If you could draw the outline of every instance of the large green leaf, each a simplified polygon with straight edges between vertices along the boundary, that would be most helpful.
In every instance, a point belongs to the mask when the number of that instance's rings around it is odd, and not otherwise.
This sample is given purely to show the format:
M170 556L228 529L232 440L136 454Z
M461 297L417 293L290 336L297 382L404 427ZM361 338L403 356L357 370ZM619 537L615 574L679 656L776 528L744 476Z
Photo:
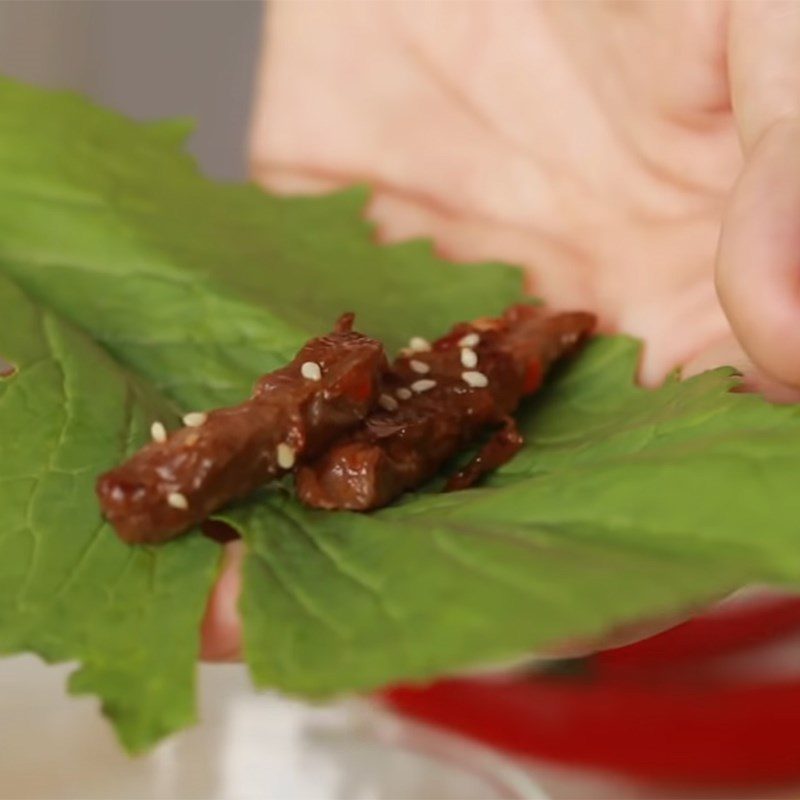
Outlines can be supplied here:
M162 548L135 548L123 545L101 518L92 491L97 474L118 461L145 437L150 420L174 418L172 410L145 385L118 365L84 335L35 303L0 275L1 350L17 371L0 382L0 653L33 650L49 660L79 659L83 666L71 677L72 690L100 694L104 709L118 724L121 739L132 750L142 749L158 737L194 721L194 675L199 623L217 563L216 547L193 533Z
M492 313L521 296L520 273L501 265L457 266L438 261L424 242L379 248L361 214L366 193L358 189L319 199L278 199L249 186L218 185L203 178L181 148L186 131L180 124L139 125L69 94L44 92L0 80L0 350L18 369L0 385L0 648L83 662L73 687L100 695L127 745L137 750L192 718L191 687L199 619L216 564L216 547L194 534L160 548L124 547L101 522L91 490L95 475L146 439L149 421L242 399L257 376L285 360L304 338L322 332L344 309L358 312L361 327L395 347L411 333L432 336L457 319ZM642 616L664 615L754 581L796 583L800 572L800 547L795 544L800 498L793 485L800 463L800 414L730 391L735 378L725 369L649 391L634 386L637 345L620 338L598 340L523 412L528 446L483 488L450 495L422 492L369 516L308 511L283 490L268 490L224 514L248 543L243 599L247 659L257 683L311 695L371 687L521 654L559 639L594 636Z

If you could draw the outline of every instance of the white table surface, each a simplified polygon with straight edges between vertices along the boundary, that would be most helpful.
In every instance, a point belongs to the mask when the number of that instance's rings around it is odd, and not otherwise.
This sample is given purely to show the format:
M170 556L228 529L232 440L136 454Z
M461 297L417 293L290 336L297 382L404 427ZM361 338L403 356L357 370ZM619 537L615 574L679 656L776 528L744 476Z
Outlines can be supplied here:
M7 800L71 798L86 800L212 798L216 800L301 800L377 800L381 798L543 798L529 774L507 759L484 748L403 722L364 703L314 707L269 693L254 694L244 670L240 665L201 666L200 671L201 724L164 742L146 756L132 759L123 754L93 697L69 697L63 688L71 666L46 666L31 655L0 660L0 798Z

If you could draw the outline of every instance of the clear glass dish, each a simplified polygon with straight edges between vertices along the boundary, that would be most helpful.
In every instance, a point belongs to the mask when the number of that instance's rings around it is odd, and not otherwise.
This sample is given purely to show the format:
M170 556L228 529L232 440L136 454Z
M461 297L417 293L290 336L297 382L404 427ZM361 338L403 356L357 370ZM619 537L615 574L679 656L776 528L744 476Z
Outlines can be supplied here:
M122 753L94 698L67 696L64 688L70 666L46 666L32 656L0 660L0 797L10 800L99 799L108 800L209 798L215 800L385 800L427 798L466 800L497 798L540 800L545 797L532 774L510 758L475 743L400 718L368 701L351 701L316 707L268 693L255 694L241 665L202 666L200 670L201 724L162 743L151 753L133 760Z

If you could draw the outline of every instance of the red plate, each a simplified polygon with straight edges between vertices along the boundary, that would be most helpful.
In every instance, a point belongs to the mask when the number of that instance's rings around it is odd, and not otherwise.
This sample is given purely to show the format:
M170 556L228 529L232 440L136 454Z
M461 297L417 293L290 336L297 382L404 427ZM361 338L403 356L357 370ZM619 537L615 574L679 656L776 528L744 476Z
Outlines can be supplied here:
M769 678L737 675L724 668L727 657L800 630L800 599L778 599L698 618L637 644L600 653L582 663L585 668L579 675L543 675L441 680L427 687L394 687L384 694L389 703L403 714L460 732L513 753L578 766L605 769L661 783L727 786L777 784L800 780L800 664L794 677Z

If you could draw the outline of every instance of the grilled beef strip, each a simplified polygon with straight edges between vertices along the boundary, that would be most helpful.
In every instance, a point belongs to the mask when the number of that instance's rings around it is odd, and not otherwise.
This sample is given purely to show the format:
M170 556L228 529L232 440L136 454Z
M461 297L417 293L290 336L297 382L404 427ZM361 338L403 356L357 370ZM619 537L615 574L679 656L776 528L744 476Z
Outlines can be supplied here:
M161 423L154 423L154 440L135 453L128 461L99 477L96 488L103 512L122 539L128 542L158 542L170 539L203 520L230 501L244 497L262 485L285 474L302 460L318 456L332 441L361 422L375 405L383 372L388 368L382 344L352 330L353 314L342 315L333 333L309 341L288 365L260 378L250 399L236 406L184 417L187 426L167 435Z
M507 461L521 447L521 439L509 418L524 397L537 391L552 364L578 350L592 332L597 319L585 312L551 313L537 307L516 304L498 318L484 318L460 324L430 346L412 339L413 350L402 353L384 378L379 410L368 416L363 425L335 443L314 460L303 462L296 471L296 490L301 501L315 508L365 511L383 506L433 477L448 460L490 427L504 426L469 466L451 479L448 489L467 488L488 471Z

